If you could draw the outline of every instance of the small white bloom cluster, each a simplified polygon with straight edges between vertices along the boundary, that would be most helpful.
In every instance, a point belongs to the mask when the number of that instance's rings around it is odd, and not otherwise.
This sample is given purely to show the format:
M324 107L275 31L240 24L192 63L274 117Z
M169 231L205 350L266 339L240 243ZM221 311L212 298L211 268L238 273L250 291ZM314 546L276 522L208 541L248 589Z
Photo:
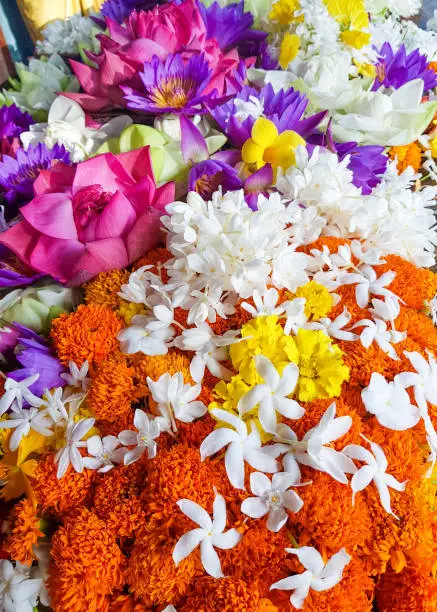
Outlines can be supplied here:
M70 17L64 20L55 20L47 24L42 31L42 40L36 41L36 49L39 54L45 54L50 55L54 53L60 53L66 55L78 55L82 47L84 47L94 51L98 51L98 42L94 36L100 31L95 22L90 17L77 14Z

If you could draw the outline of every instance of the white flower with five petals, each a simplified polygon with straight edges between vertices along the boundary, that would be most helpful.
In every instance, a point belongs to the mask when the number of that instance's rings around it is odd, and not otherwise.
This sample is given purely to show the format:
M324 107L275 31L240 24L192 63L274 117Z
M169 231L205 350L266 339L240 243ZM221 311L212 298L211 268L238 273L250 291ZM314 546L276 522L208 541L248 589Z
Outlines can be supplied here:
M84 465L87 469L96 470L101 473L105 473L109 471L117 464L123 463L127 448L120 448L121 442L116 436L109 435L101 439L99 435L94 435L87 440L87 449L90 456L83 459Z
M0 429L11 428L15 429L9 440L9 449L13 451L17 450L23 437L29 434L31 429L47 437L51 436L53 432L50 428L52 421L42 412L38 409L33 407L28 409L23 408L12 411L8 416L8 420L0 420Z
M69 421L65 434L65 445L59 450L55 456L55 460L58 464L57 475L58 479L62 478L65 474L70 463L76 472L82 472L84 468L84 461L79 449L87 446L87 442L83 440L84 437L94 425L95 418L89 418L76 421Z
M35 568L31 568L18 562L15 563L15 567L9 560L3 559L0 562L0 609L4 612L33 612L37 604L38 597L43 586L43 582L41 578L33 577L36 575Z
M147 414L141 409L136 409L134 416L134 425L138 431L128 430L122 431L118 436L121 443L125 446L135 446L124 455L124 461L125 465L129 465L139 459L147 450L149 459L156 457L157 447L155 440L160 434L160 429L156 419L151 420Z
M385 427L395 430L405 430L413 427L420 421L420 410L410 402L409 396L406 390L396 381L387 382L381 374L374 372L371 376L369 386L362 390L361 395L362 399L367 411L375 415L379 423Z
M10 408L14 402L19 410L23 407L23 401L27 401L32 406L41 406L44 402L32 393L29 388L39 379L39 373L37 373L20 381L16 381L10 377L6 378L4 385L4 393L0 399L0 416Z

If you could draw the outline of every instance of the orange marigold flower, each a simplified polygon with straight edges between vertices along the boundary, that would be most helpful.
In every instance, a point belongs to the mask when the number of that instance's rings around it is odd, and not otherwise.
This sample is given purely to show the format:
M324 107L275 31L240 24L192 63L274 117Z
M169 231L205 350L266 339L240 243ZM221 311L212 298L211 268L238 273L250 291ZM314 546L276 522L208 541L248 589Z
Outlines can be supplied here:
M213 578L205 576L195 581L185 601L179 608L180 612L191 612L195 610L199 612L258 612L260 603L260 596L256 584L232 577L228 577L217 580Z
M208 413L203 417L193 422L187 423L178 422L178 435L180 442L184 443L191 447L199 448L205 438L215 429L216 422ZM198 398L207 405L209 404L203 400L202 395Z
M118 468L100 476L96 481L93 498L94 511L106 524L109 529L118 537L131 537L135 532L145 521L145 513L140 502L140 493L145 481L145 475L144 462L139 461L131 466Z
M437 609L437 578L414 567L406 567L401 573L397 573L390 571L384 574L378 582L376 593L376 601L378 605L378 609L387 612L435 612Z
M158 273L158 267L161 271L162 277L163 282L168 282L168 275L163 265L167 261L172 257L171 253L167 249L163 247L159 247L150 251L143 257L136 261L132 266L132 272L144 266L151 265L155 267L150 271L156 274Z
M404 146L394 146L389 149L389 157L393 160L397 159L397 169L399 174L402 174L410 165L417 173L421 166L422 156L422 151L417 142L413 142Z
M83 504L88 498L95 475L93 471L84 468L83 473L77 473L70 465L63 478L58 479L56 475L57 471L57 466L54 461L54 454L48 454L39 460L35 471L30 480L36 498L39 505L44 513L48 513L60 518L72 510Z
M389 286L390 290L403 300L406 306L420 311L424 310L425 302L430 301L437 292L437 274L426 268L420 268L398 256L394 255L388 255L383 258L386 263L376 267L378 276L390 270L396 273L395 278Z
M308 244L299 246L296 250L310 254L311 250L315 249L318 250L322 250L324 245L328 248L331 253L337 253L339 246L351 243L348 239L344 238L340 238L329 236L322 236L313 242Z
M155 605L159 611L171 602L176 606L201 568L198 555L192 554L187 557L176 566L172 557L172 553L178 539L190 526L184 527L184 520L180 521L179 517L159 526L153 522L137 532L134 545L127 563L126 576L130 591L147 606L151 607Z
M134 368L128 365L128 359L123 355L119 354L113 355L98 365L92 381L87 400L89 406L98 419L117 424L121 427L126 426L131 411L131 404L137 400L138 392L134 383Z
M117 294L120 290L122 285L128 282L130 273L125 269L116 269L108 272L102 272L84 285L85 295L85 303L90 304L101 305L106 306L114 310L118 309L121 299Z
M43 538L44 534L40 528L40 519L37 514L34 504L28 499L23 499L14 506L8 519L9 523L8 532L8 536L2 546L3 550L14 560L26 565L31 565L35 558L33 550L33 546L37 544L39 538Z
M53 536L50 554L51 560L47 585L54 612L101 612L109 609L109 595L115 590L121 588L123 581L123 571L125 560L116 542L115 535L98 516L85 508L81 509L65 518L64 523Z
M95 365L101 362L114 350L118 347L117 333L123 328L120 320L111 309L105 306L91 304L89 305L80 305L76 311L70 314L64 314L54 320L52 324L51 334L58 357L64 365L73 360L79 368L87 359L92 372Z
M109 612L149 612L150 608L137 601L132 595L128 595L122 593L116 594L111 597L109 608Z

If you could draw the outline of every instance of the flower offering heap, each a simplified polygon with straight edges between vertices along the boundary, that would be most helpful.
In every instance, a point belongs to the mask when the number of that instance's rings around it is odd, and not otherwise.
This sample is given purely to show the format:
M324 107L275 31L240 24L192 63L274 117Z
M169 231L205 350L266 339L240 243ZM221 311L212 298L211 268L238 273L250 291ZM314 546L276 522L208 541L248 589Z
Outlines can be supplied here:
M437 599L437 276L435 272L437 172L437 12L423 31L411 19L420 9L418 0L248 0L244 2L105 0L99 14L50 23L27 66L17 65L17 75L0 94L0 354L0 609L9 612L293 612L436 612Z

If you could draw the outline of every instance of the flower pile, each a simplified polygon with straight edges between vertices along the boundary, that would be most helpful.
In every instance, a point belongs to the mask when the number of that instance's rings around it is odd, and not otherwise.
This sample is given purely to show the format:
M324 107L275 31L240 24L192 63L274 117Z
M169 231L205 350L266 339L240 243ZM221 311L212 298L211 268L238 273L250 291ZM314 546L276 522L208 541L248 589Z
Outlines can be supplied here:
M419 29L409 18L420 9L416 0L251 0L230 4L189 0L159 4L128 0L105 0L100 14L50 24L27 67L22 65L0 99L0 366L0 608L8 612L31 612L48 608L56 612L287 612L433 612L437 607L437 275L433 270L437 240L437 33Z

